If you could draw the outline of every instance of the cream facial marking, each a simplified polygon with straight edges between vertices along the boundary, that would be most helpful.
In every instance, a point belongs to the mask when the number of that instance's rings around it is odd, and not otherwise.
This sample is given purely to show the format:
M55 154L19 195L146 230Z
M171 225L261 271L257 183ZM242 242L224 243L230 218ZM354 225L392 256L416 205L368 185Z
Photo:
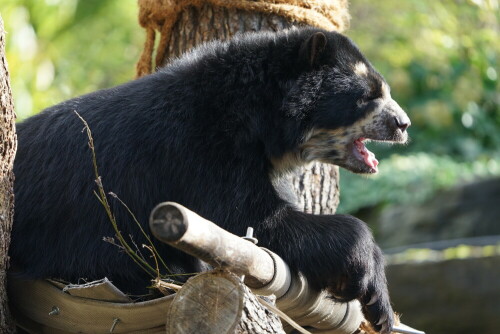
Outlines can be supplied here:
M278 158L271 158L271 162L274 168L274 171L278 174L285 172L288 172L293 170L298 166L302 165L306 162L301 160L299 152L286 152L282 157Z
M380 113L385 109L387 105L392 103L394 102L391 96L390 92L390 88L385 82L381 82L381 94L382 92L381 102L374 111L375 115Z
M390 87L386 84L388 83L382 82L382 96L384 100L391 100Z
M346 128L343 127L335 130L321 129L317 129L310 139L299 147L300 155L301 159L305 162L310 162L314 160L319 160L319 161L335 163L327 160L332 158L332 155L339 157L343 155L343 151L349 140Z
M368 70L366 66L363 62L357 62L354 67L354 73L358 76L366 76L368 72Z

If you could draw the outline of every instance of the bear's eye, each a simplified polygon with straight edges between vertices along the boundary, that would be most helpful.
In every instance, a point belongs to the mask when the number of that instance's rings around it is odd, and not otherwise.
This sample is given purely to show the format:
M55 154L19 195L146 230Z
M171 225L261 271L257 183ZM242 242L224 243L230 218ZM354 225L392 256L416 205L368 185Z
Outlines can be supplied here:
M381 94L376 94L370 93L369 95L363 98L364 102L370 102L382 97Z
M378 80L371 80L368 84L368 88L366 94L366 101L371 101L383 97L384 93L384 83Z
M376 100L381 97L374 96L370 96L366 97L364 96L357 101L357 106L360 107L368 107L376 105Z

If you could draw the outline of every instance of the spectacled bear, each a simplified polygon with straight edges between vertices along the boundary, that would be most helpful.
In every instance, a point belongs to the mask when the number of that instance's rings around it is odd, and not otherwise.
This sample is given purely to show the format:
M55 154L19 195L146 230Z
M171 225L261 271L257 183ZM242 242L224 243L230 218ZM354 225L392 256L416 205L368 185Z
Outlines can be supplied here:
M277 253L296 271L301 271L316 289L328 289L332 296L341 300L359 299L368 320L385 334L392 328L393 319L384 270L383 256L365 223L348 215L313 215L298 211L273 186L276 180L297 166L315 160L338 165L356 173L377 173L378 160L365 146L367 140L405 143L409 118L391 97L388 85L351 41L343 35L314 28L301 28L275 33L259 33L242 35L226 42L215 41L201 46L153 74L116 87L95 92L60 103L18 124L18 151L14 166L16 206L10 253L13 263L29 278L60 278L74 282L82 278L90 280L108 277L122 290L136 294L148 285L149 278L130 258L102 239L115 234L103 208L93 193L95 186L91 155L82 123L74 111L87 121L92 131L99 169L105 188L119 195L135 214L146 230L148 217L153 207L162 201L175 201L237 235L243 235L247 226L254 227L259 244ZM205 269L200 261L159 243L157 249L174 273L192 273ZM146 242L125 210L118 203L113 209L123 235L130 235L138 245Z

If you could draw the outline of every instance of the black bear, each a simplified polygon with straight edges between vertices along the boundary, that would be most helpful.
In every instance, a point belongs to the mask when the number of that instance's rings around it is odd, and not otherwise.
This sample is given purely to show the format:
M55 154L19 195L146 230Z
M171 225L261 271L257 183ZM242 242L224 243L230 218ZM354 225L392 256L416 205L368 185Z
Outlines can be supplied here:
M275 180L298 165L317 160L338 165L356 173L376 173L378 162L364 144L368 140L405 143L410 120L391 97L388 85L348 38L340 34L312 28L301 28L275 33L246 34L226 42L212 42L197 48L156 73L114 88L102 90L58 104L18 124L19 149L14 163L16 207L10 254L14 265L22 270L22 276L32 278L60 278L74 282L81 278L92 280L107 276L124 291L138 293L148 285L149 278L129 257L101 239L115 234L101 205L94 195L95 185L91 155L81 121L74 111L87 121L93 133L99 169L105 187L119 195L147 228L148 215L155 205L164 201L176 201L237 235L243 235L247 226L254 226L259 244L276 252L295 270L301 271L317 289L328 289L332 296L341 300L359 299L368 320L386 334L393 325L393 317L386 284L382 252L374 242L370 231L362 221L348 215L312 215L297 211L273 186ZM198 272L204 268L200 261L163 245L156 246L174 273ZM113 209L121 231L139 244L146 242L125 210L118 204Z

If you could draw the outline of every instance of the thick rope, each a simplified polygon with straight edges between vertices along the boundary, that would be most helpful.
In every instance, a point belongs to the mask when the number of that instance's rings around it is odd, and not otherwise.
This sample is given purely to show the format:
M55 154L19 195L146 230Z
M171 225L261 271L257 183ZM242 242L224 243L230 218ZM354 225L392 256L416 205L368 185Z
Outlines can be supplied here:
M348 7L347 0L138 0L139 6L139 23L148 31L144 49L137 65L137 77L152 73L152 62L156 32L160 32L160 39L157 50L156 59L157 64L161 63L166 51L167 46L170 41L172 30L181 12L188 6L200 7L205 4L209 4L215 7L222 7L228 9L235 9L266 14L274 14L286 18L291 21L330 30L342 31L346 29L349 23Z

